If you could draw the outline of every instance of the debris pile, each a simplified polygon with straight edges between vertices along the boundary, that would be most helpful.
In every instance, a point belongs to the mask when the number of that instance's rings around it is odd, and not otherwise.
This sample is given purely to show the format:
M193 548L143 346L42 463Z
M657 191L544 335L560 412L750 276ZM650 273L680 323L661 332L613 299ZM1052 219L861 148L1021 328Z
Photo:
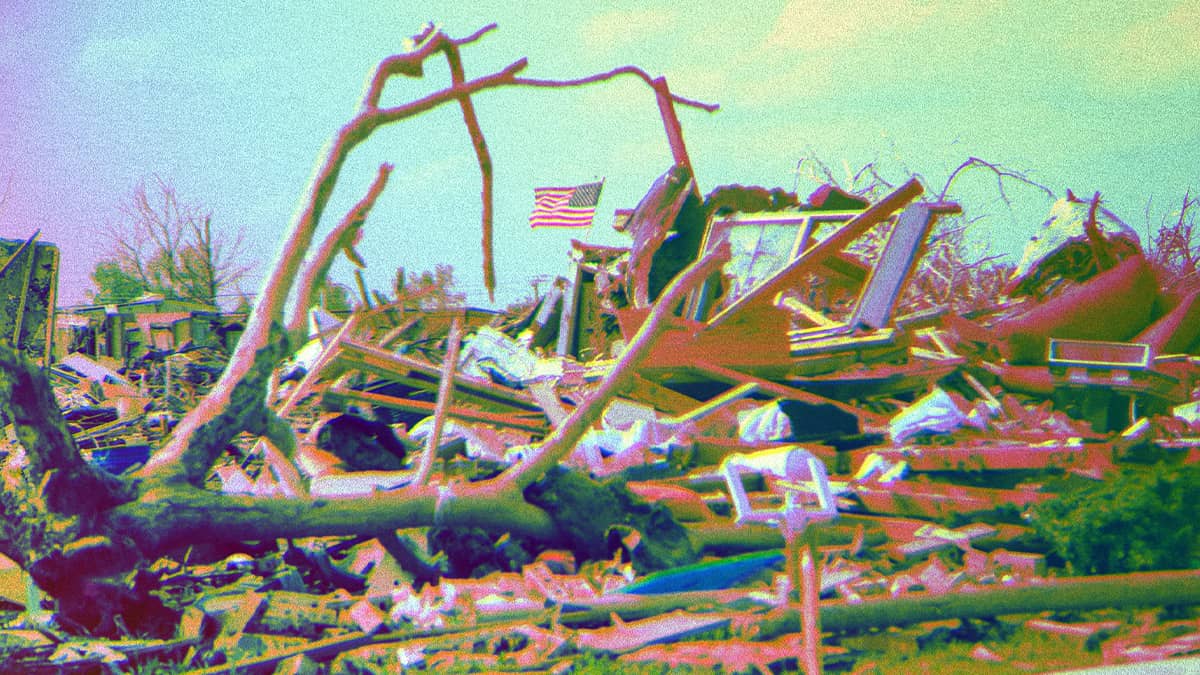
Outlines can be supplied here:
M620 363L664 284L651 282L662 263L675 271L729 241L729 259L688 296L633 373L573 446L562 465L525 490L525 499L552 515L559 542L444 524L364 536L307 537L224 547L196 543L137 572L168 625L158 640L67 638L72 626L44 617L40 631L5 630L6 662L18 667L130 667L156 658L211 672L258 669L286 672L440 669L455 663L496 670L566 668L584 658L741 670L822 661L828 669L862 668L881 656L874 629L894 640L970 644L964 658L1022 666L1022 654L1006 646L1017 635L1077 642L1079 662L1130 662L1200 651L1200 623L1132 613L1139 606L1197 604L1200 580L1193 572L1150 572L1108 561L1096 577L1068 578L1069 553L1048 543L1037 510L1137 462L1188 467L1200 448L1194 303L1161 293L1127 230L1095 227L1086 204L1061 203L1012 281L1013 292L1033 299L968 319L951 313L899 316L898 302L937 217L957 205L919 203L920 184L908 183L878 202L834 211L805 203L766 213L721 212L706 219L689 178L673 190L654 188L630 218L636 246L624 251L575 245L579 270L521 315L435 317L402 304L341 318L313 310L310 339L277 373L270 403L301 435L294 459L306 494L330 499L395 494L426 472L447 500L458 483L489 479L524 461ZM135 314L136 335L113 354L70 352L48 370L68 427L87 460L117 475L143 463L178 420L212 385L225 357L214 318L193 312ZM287 495L260 437L229 446L206 483L226 495ZM646 249L699 222L702 245L659 264ZM875 227L886 231L867 264L844 250ZM1155 561L1154 567L1195 567L1195 546L1184 560ZM1095 312L1120 313L1125 324L1092 322ZM676 168L659 182L676 187L683 174ZM22 614L27 622L48 608L40 603Z
M285 287L262 313L240 318L153 298L58 318L61 352L54 359L17 324L16 346L53 361L44 372L63 420L36 411L42 381L4 351L5 555L0 599L11 620L0 633L0 663L8 670L149 670L156 666L196 672L347 673L463 669L558 672L647 663L725 671L889 672L920 653L940 650L948 671L998 664L1020 670L1161 660L1200 652L1200 550L1192 506L1200 495L1200 302L1164 286L1144 257L1136 234L1094 200L1061 200L992 309L965 314L907 293L938 219L960 213L955 203L919 200L925 189L915 178L872 202L827 186L807 198L726 188L703 200L686 161L676 161L624 220L629 248L572 244L577 269L521 314L423 308L400 290L338 317L302 306L281 331ZM345 250L390 171L386 166L369 195L331 236L312 268L318 281L336 250ZM9 257L31 274L30 242ZM457 46L435 30L421 44Z

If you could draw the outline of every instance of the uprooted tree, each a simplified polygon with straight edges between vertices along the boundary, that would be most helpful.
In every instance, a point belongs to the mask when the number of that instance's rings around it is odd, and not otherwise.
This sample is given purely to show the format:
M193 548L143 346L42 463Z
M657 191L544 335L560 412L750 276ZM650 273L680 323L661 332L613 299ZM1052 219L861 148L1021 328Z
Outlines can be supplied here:
M0 550L28 571L39 587L59 600L60 613L94 631L112 630L111 616L125 612L126 625L146 607L124 575L192 542L354 534L383 535L398 528L429 525L470 526L553 542L561 536L549 514L526 501L523 492L565 456L635 369L682 296L728 257L727 247L691 264L668 286L619 361L589 399L581 403L527 457L492 479L473 483L431 484L428 451L413 482L400 491L340 499L310 497L291 459L299 440L296 431L266 403L276 368L303 336L305 314L338 251L352 255L360 228L387 181L392 166L384 164L367 193L313 251L316 231L347 155L379 128L448 104L458 104L475 149L482 175L483 257L489 291L494 284L491 269L492 165L471 99L477 92L502 87L574 87L632 73L652 86L676 163L688 164L672 104L716 109L669 93L665 82L631 66L569 82L518 77L527 64L524 58L499 71L474 79L465 79L459 50L495 27L490 26L459 40L430 27L417 37L413 50L383 59L369 82L359 113L337 132L247 321L246 330L216 386L180 422L142 468L129 476L115 477L84 462L59 412L49 383L42 372L6 348L0 346L0 411L6 411L21 449L11 447L5 471L6 489L0 497ZM234 438L243 432L266 439L266 461L286 496L274 497L224 495L203 489L206 477ZM450 86L400 106L379 107L383 87L395 74L420 78L425 60L442 54L449 64ZM293 312L285 319L285 305L294 290Z

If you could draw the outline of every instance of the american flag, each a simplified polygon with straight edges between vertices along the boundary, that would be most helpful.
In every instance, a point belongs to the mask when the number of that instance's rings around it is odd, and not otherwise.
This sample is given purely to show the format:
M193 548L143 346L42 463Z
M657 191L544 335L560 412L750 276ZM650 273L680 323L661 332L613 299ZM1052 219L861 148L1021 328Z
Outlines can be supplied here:
M535 204L529 220L531 227L590 227L599 198L603 181L571 187L556 187L534 188Z

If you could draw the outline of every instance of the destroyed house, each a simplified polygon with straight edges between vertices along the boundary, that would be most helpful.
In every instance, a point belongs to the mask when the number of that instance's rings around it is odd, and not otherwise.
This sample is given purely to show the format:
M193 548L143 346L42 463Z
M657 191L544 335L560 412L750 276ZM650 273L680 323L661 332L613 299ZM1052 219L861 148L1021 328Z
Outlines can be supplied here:
M187 345L201 345L216 344L219 340L216 329L219 325L220 313L216 307L192 301L164 298L160 296L146 296L129 302L87 306L74 309L72 316L86 318L86 324L73 320L61 322L60 357L72 351L79 351L95 357L103 356L123 360L133 357L138 348L154 351L175 351Z

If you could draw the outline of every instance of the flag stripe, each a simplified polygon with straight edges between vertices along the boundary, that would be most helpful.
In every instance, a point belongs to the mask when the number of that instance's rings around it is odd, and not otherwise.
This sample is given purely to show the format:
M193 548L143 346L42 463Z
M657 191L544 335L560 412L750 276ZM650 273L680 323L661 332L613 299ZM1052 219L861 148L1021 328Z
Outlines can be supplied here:
M534 188L535 201L534 208L529 219L530 227L586 227L591 225L603 183L602 181L573 187L554 187Z

